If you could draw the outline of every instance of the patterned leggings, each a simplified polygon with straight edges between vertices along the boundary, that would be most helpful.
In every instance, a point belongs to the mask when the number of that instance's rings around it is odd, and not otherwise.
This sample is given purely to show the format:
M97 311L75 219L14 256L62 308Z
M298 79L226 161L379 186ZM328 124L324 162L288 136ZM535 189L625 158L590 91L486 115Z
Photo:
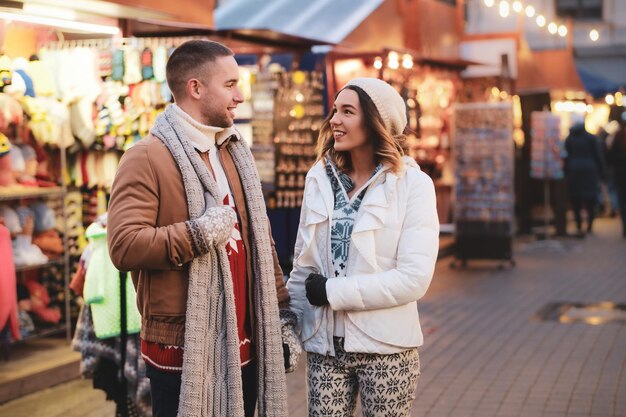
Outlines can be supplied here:
M360 390L363 417L407 417L410 413L420 373L419 357L417 348L390 355L344 352L342 338L335 338L336 357L322 355L308 352L308 405L310 417L341 417L354 416L357 398Z

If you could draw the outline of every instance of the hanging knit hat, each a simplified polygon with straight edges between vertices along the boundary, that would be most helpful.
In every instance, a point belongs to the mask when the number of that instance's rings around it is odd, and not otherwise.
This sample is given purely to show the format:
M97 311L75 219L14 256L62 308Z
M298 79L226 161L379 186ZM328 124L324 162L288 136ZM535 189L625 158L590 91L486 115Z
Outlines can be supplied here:
M361 88L372 100L381 116L386 127L390 131L392 135L397 135L402 134L407 124L406 110L406 106L404 101L397 91L390 85L382 80L374 78L356 78L349 81L344 88L351 85Z

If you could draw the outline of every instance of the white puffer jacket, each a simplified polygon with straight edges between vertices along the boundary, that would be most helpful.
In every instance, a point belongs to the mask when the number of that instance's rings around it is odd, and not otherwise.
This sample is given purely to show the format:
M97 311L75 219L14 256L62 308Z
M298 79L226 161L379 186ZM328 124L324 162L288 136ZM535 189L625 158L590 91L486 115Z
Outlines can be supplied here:
M334 196L323 162L318 162L309 172L306 179L304 197L294 256L294 266L287 284L291 298L291 307L298 317L305 351L335 355L332 341L334 324L333 311L345 311L344 345L345 351L388 354L419 346L424 342L416 303L425 293L431 281L438 252L439 226L433 182L411 158L404 158L404 171L399 176L384 168L369 186L356 217L350 244L346 277L334 278L330 246L330 232L334 202ZM329 305L321 307L312 306L306 298L304 282L312 271L329 278L326 284Z

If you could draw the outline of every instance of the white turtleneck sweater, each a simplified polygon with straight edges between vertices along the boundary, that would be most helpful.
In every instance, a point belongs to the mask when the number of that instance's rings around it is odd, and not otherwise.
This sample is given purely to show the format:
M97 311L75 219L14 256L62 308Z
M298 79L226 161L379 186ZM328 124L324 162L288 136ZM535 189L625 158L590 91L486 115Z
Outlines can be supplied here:
M176 103L170 104L183 122L183 128L194 148L200 152L208 152L209 160L218 188L220 192L223 204L227 204L235 208L234 200L231 189L219 158L216 143L221 143L227 138L220 138L217 135L225 129L221 128L205 125L195 120L181 108ZM239 228L234 227L227 249L237 251L237 245L235 241L242 239Z

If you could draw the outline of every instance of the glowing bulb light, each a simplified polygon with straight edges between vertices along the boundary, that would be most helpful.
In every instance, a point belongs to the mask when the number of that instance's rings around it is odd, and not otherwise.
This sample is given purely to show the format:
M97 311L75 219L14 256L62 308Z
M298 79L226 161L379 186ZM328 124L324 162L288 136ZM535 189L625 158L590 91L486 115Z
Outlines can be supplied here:
M612 94L608 94L605 96L605 100L608 105L613 105L615 103L615 99L613 95Z
M534 17L534 16L536 12L534 7L529 5L530 6L527 6L525 10L526 16L530 18Z
M510 12L510 7L508 2L506 1L500 1L499 6L499 13L501 17L505 18L509 16Z
M523 10L523 6L521 2L517 0L513 2L512 5L513 10L517 13L519 13Z
M589 33L589 36L592 41L595 42L599 40L599 33L596 29L592 29Z
M484 0L484 4L488 7L493 7L495 3L495 1L493 0Z
M538 15L536 19L536 22L539 27L544 27L546 24L546 20L544 16L542 15Z
M558 27L556 23L552 22L550 22L548 26L548 30L550 34L556 34L558 30Z
M565 37L567 35L568 31L567 27L564 25L560 25L558 29L558 33L561 37Z
M375 69L381 69L383 65L382 58L380 57L376 57L373 65Z
M409 69L413 67L413 59L410 54L406 54L403 56L402 65L404 68Z

